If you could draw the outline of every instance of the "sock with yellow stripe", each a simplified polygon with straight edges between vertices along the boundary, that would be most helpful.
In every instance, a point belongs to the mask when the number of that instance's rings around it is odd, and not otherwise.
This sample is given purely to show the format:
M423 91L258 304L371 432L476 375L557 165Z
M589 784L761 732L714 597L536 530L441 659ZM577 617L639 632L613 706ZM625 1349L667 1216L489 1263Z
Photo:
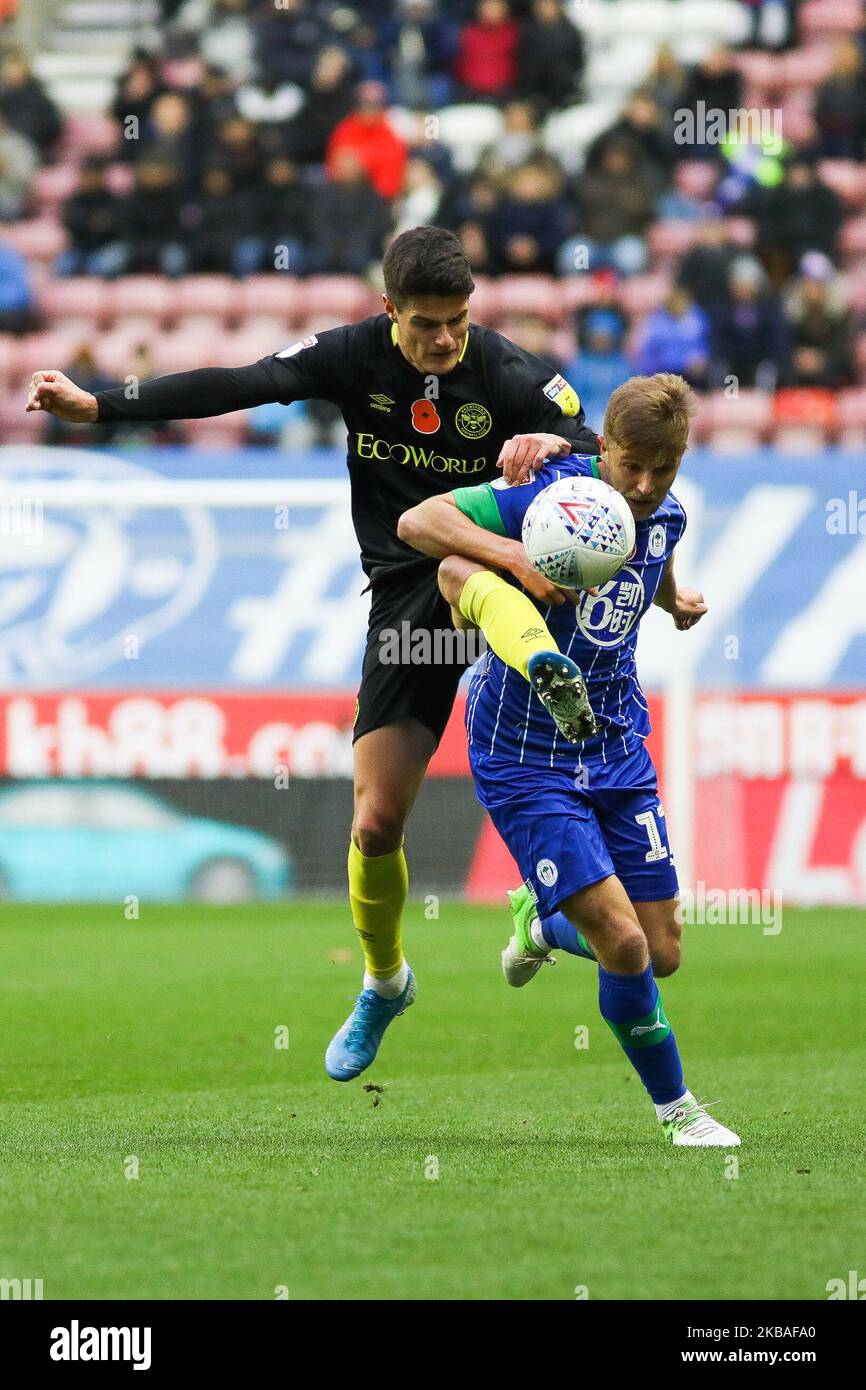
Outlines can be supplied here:
M527 679L527 660L537 652L559 650L538 609L528 596L499 576L487 571L477 571L470 575L461 590L459 612L482 631L489 646L498 657Z
M399 995L405 986L407 970L402 951L401 931L402 913L408 891L408 870L402 846L386 855L366 856L351 841L348 858L349 896L353 921L363 949L366 970L365 985L388 997Z

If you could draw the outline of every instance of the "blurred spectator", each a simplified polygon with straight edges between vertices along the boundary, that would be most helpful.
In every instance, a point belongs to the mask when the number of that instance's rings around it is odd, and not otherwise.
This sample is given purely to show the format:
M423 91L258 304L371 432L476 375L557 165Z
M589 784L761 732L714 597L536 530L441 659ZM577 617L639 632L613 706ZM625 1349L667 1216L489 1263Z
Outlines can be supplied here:
M565 370L565 364L553 347L551 330L544 318L538 314L524 314L518 318L508 319L500 329L512 341L520 347L536 356L549 365L553 372L562 374Z
M249 190L251 196L255 197L261 185L265 157L257 129L252 123L239 115L234 115L222 122L216 133L216 146L211 159L212 164L227 168L238 190Z
M152 104L148 121L143 129L143 139L139 147L147 157L172 164L179 170L182 184L188 188L195 187L199 178L203 155L202 143L191 103L182 92L168 91L158 95Z
M0 115L9 127L17 131L35 145L43 159L49 158L61 134L62 124L58 110L38 78L33 74L29 62L20 50L12 48L3 53L0 69Z
M835 276L834 266L822 252L810 251L800 260L799 275L786 298L785 313L791 336L791 359L787 380L790 385L837 389L851 384L855 377L853 316Z
M339 10L332 17L332 27L340 33L343 48L350 62L354 77L357 82L370 80L384 84L391 94L391 71L376 25L363 18L359 18L353 9Z
M140 137L147 128L151 108L156 98L164 89L159 73L158 60L152 55L139 49L132 53L129 65L119 80L116 94L111 107L111 113L122 129L116 157L123 161L131 161L137 158L141 150Z
M592 293L591 301L575 310L574 321L578 344L582 351L588 347L589 322L593 314L600 310L609 315L608 324L611 320L616 325L615 342L618 351L630 326L629 320L620 302L619 278L613 269L605 268L592 272L590 278Z
M654 100L662 116L662 128L671 139L673 111L682 105L686 82L686 74L673 48L668 44L663 44L658 48L652 67L642 83L642 90Z
M309 222L316 271L363 275L372 264L381 257L384 236L388 226L388 207L374 188L357 153L348 146L336 151L331 158L328 180L312 192Z
M196 88L185 93L187 99L195 103L195 122L203 148L207 151L215 137L215 132L221 124L236 112L236 84L230 74L217 66L208 65L203 68L200 82ZM242 115L252 119L248 112L242 111Z
M327 26L320 13L322 7L310 3L306 0L281 0L278 7L266 4L256 10L253 18L257 59L260 73L264 78L293 83L305 88L309 84L317 55L328 35Z
M729 49L719 44L689 73L680 102L674 113L674 137L679 158L713 158L718 156L720 149L713 127L714 113L724 112L725 127L729 122L729 112L741 108L742 79ZM685 113L691 113L692 120L683 120Z
M647 175L638 163L632 142L610 142L601 158L600 167L580 180L580 236L563 247L558 262L560 274L570 274L577 269L611 267L623 275L637 274L646 267L647 253L644 235L655 214L655 187L651 175Z
M766 275L760 263L752 256L739 256L733 262L730 273L728 298L713 314L711 337L713 359L711 373L712 385L723 385L725 377L735 377L740 387L756 387L769 391L773 391L786 364L787 335L778 296L767 289Z
M334 130L328 143L326 158L326 170L332 174L340 155L346 151L354 153L376 192L383 199L390 200L397 196L401 187L408 152L406 142L398 135L389 121L385 107L387 93L381 84L366 82L359 85L356 110L340 122Z
M22 218L28 210L32 184L38 165L38 153L34 145L23 135L9 128L4 119L0 115L0 221L12 222Z
M55 273L63 276L101 273L100 254L105 247L118 239L120 226L119 202L107 185L104 161L96 156L83 161L79 175L78 187L63 207L62 218L68 234L69 244L60 254L55 265Z
M446 190L450 190L456 186L456 177L451 150L447 144L439 138L437 119L424 111L404 114L405 126L401 127L401 132L408 142L408 158L421 158L429 164Z
M839 232L844 218L844 207L838 195L821 180L813 160L804 153L794 155L785 170L782 184L769 189L756 188L736 209L755 217L757 225L757 249L775 285L779 286L788 278L804 253L810 250L820 250L832 259L835 255Z
M553 274L556 253L574 227L574 213L563 195L562 177L559 171L533 162L511 172L506 179L504 195L488 220L490 233L496 243L503 267L509 273L529 272Z
M456 231L468 260L473 274L493 276L500 272L500 263L495 257L489 242L486 230L482 222L475 220L468 220L457 225Z
M223 167L215 166L206 171L203 179L201 199L197 207L196 224L190 238L190 268L199 271L213 271L244 275L259 269L268 249L272 266L274 255L273 246L268 247L262 233L261 196L253 196L250 190L239 190L230 171Z
M265 169L265 182L260 201L260 231L265 233L266 257L258 264L263 270L271 269L275 265L297 275L307 274L311 268L307 224L308 192L302 187L295 165L285 157L271 159Z
M823 158L863 159L866 142L866 84L864 80L864 55L856 39L847 36L836 44L834 64L830 74L817 90L814 114L818 132L818 151Z
M173 165L152 157L145 157L136 165L134 186L130 193L119 199L118 240L105 247L99 254L99 270L104 276L113 277L129 272L159 271L168 276L178 276L186 273L190 266L190 256L180 224L182 197L178 172Z
M503 101L514 91L518 74L518 50L520 38L520 25L511 15L507 0L479 0L475 20L465 25L460 35L458 54L454 64L454 75L459 87L454 99Z
M476 167L478 172L491 177L501 183L508 172L531 161L538 163L545 161L555 166L555 161L545 152L536 111L532 103L521 100L513 100L506 103L503 114L503 130L494 143L483 151Z
M25 259L18 250L0 239L0 333L25 334L35 327L36 317L29 267Z
M406 165L402 192L395 204L395 235L414 226L438 224L438 211L443 199L443 188L434 171L426 160L419 158L410 158Z
M257 127L260 135L269 152L274 153L283 148L284 142L282 127L296 115L304 102L304 92L296 84L284 82L272 75L259 81L243 85L237 93L237 109L241 116Z
M638 345L634 355L636 373L642 375L670 372L682 375L691 385L700 387L705 384L710 352L710 327L708 317L701 308L694 303L685 289L675 285L668 293L664 305L651 312L641 324Z
M287 153L300 164L321 164L325 161L328 142L337 125L349 115L354 103L349 59L339 47L330 46L323 49L317 57L308 94L303 106L286 131Z
M669 184L675 159L675 151L670 132L666 129L661 112L654 98L643 89L638 89L629 99L619 119L591 142L586 153L585 168L588 173L601 168L606 151L612 146L631 142L643 174L651 176L658 190Z
M576 384L589 426L597 432L602 430L607 402L612 392L632 375L631 365L622 349L622 318L608 308L588 308L583 320L582 341L583 345L577 356L564 368L564 376Z
M711 212L701 226L699 240L681 260L676 272L676 283L684 288L695 302L710 314L727 299L731 267L738 254L730 239L730 227L725 218Z
M379 43L388 61L395 101L414 110L429 110L447 104L451 90L451 69L456 56L459 39L457 28L441 11L435 0L398 0L395 17L382 27Z
M534 98L547 110L562 108L579 102L585 62L585 49L582 34L565 14L562 0L533 0L530 16L521 28L518 70L520 88L525 94Z

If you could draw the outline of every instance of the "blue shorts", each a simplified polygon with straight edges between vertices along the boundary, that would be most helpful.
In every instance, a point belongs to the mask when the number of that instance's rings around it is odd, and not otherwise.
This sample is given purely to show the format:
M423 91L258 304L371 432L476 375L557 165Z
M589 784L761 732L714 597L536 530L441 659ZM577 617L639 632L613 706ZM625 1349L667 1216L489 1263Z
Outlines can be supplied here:
M643 745L635 752L598 770L596 779L591 766L576 778L572 772L526 766L504 758L478 753L470 755L478 797L518 865L526 883L536 895L541 917L551 915L568 896L614 874L620 879L631 901L654 901L677 897L678 883L652 761Z

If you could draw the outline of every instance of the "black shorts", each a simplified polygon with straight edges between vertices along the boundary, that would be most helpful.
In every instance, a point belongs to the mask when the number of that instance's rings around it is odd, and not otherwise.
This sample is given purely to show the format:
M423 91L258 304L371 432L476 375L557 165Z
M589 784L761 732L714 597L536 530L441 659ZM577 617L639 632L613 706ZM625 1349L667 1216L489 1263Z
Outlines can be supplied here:
M455 633L450 608L439 592L436 568L431 572L404 578L396 576L374 582L367 638L353 734L354 740L373 730L412 717L430 729L438 744L450 716L460 679L476 657L470 639L478 634Z

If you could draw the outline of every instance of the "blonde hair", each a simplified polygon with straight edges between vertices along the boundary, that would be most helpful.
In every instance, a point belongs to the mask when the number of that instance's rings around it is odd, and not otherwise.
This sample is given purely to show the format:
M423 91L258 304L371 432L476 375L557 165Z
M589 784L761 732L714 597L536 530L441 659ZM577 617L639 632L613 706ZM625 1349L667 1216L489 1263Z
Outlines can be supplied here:
M606 408L603 431L606 440L615 443L628 451L651 457L674 451L680 456L688 445L689 425L698 408L695 393L683 377L670 373L660 373L655 375L632 377L611 394Z

